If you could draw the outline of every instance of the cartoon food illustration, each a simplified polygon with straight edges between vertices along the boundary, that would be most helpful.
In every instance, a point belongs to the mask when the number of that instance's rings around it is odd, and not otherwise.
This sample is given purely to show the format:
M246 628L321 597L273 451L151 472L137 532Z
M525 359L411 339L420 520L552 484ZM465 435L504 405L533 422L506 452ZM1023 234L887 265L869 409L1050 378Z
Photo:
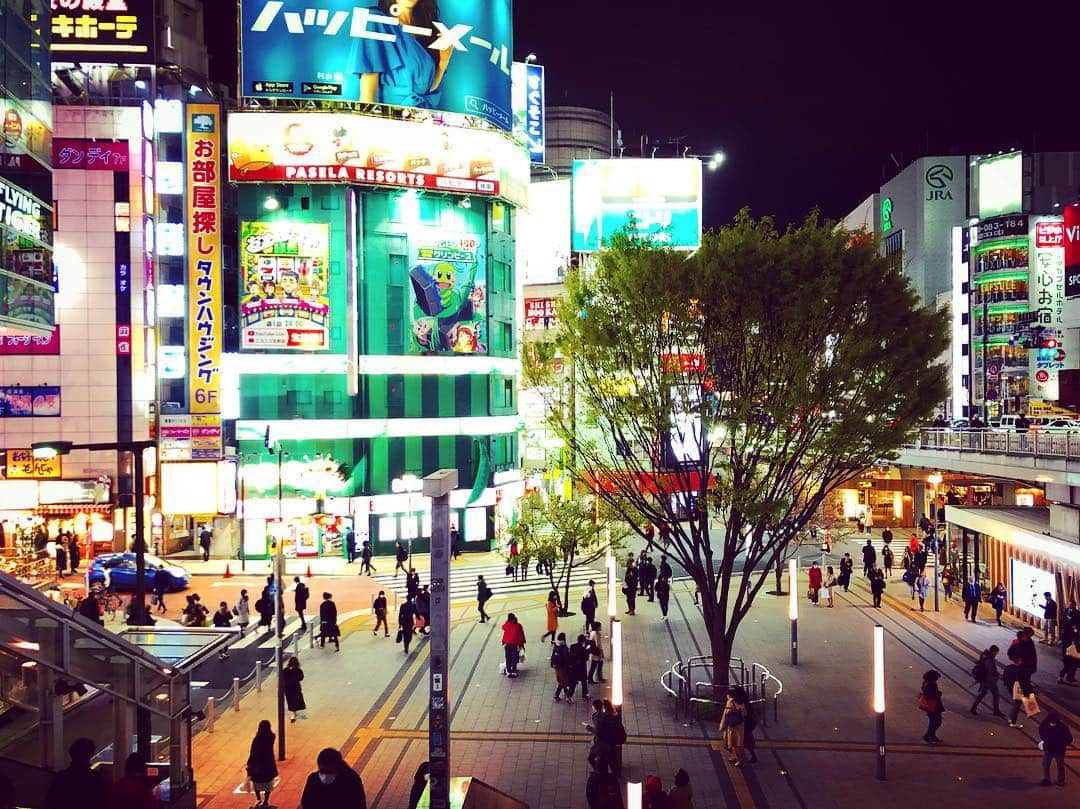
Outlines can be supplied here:
M232 165L237 171L243 173L263 170L274 165L274 161L269 146L265 144L255 144L242 139L231 140L229 157Z
M287 152L296 156L301 156L306 155L311 152L314 146L304 124L300 122L294 122L286 126L284 134L284 147Z

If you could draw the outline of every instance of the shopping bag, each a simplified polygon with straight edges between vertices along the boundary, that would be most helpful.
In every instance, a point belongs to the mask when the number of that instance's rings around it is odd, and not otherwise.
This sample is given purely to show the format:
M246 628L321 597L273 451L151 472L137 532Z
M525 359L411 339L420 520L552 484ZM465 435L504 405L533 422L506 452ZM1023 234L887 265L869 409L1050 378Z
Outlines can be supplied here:
M1041 712L1041 708L1034 693L1023 697L1021 701L1025 712L1030 719Z
M526 662L526 656L525 651L523 648L519 653L519 663L523 663Z
M506 674L506 666L505 661L500 661L498 668L499 674L504 675Z
M1012 699L1015 701L1022 701L1025 696L1019 681L1015 681L1013 685L1012 690Z

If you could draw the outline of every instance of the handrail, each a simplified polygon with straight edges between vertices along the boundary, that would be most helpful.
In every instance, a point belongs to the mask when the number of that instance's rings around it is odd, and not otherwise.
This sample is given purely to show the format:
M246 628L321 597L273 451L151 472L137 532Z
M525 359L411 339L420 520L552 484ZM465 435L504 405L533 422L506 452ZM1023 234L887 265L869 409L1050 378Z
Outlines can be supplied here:
M688 716L692 713L692 705L721 705L723 700L700 695L707 689L716 689L715 683L695 680L691 689L690 680L695 665L706 669L713 666L713 657L708 655L695 655L684 661L676 661L669 670L662 673L659 679L660 686L676 700L676 716L683 712ZM742 658L732 657L729 661L730 684L741 686L747 693L750 704L766 705L770 698L767 686L770 680L776 684L776 690L771 694L774 722L778 717L778 700L783 691L783 683L763 664L751 661L749 673ZM762 722L767 725L767 713L762 713ZM677 679L677 689L672 686L672 681Z
M1043 432L1035 428L1025 433L983 430L922 429L914 440L905 445L909 449L979 453L1023 457L1074 460L1080 460L1080 432Z

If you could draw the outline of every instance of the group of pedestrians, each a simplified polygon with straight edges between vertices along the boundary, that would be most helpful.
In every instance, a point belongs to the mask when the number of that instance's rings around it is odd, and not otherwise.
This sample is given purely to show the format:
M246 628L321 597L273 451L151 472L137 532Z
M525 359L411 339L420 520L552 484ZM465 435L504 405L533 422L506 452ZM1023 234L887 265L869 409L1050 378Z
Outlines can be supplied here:
M340 752L334 748L325 748L318 753L316 760L317 769L308 775L300 801L300 809L368 809L362 780L358 773L347 764ZM256 806L268 807L270 795L278 774L274 747L275 737L269 720L262 720L252 741L246 767L248 778L257 801Z
M57 576L62 578L69 574L77 574L81 560L81 553L77 537L70 532L62 532L54 543L55 563Z
M627 607L626 614L635 616L637 596L646 596L649 602L658 601L663 619L667 620L670 601L672 569L665 555L661 555L659 567L654 563L647 550L643 549L636 560L631 553L627 559L622 590L626 598Z

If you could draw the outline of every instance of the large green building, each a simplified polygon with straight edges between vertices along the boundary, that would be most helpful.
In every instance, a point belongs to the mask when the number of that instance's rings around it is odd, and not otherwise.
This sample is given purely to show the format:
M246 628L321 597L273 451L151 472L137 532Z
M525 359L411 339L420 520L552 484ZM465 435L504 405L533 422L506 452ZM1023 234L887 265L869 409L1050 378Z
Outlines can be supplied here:
M369 539L376 554L393 553L397 540L412 541L413 550L427 550L430 534L429 505L419 492L419 478L441 468L457 468L462 488L451 497L452 519L467 549L489 549L509 520L522 487L518 450L515 237L516 181L462 184L483 193L448 193L430 189L433 176L388 172L394 181L414 187L373 187L350 181L365 172L348 172L343 181L311 183L245 182L258 149L230 133L231 173L238 186L239 353L228 359L240 395L235 410L242 479L244 550L249 559L268 555L275 536L284 536L286 555L342 555L348 530L355 530L356 546ZM486 170L509 178L529 171L523 157L510 166L486 165ZM272 125L283 117L270 113L255 116ZM476 132L480 136L504 140L497 132ZM262 177L281 166L251 172ZM507 139L508 155L518 154Z

